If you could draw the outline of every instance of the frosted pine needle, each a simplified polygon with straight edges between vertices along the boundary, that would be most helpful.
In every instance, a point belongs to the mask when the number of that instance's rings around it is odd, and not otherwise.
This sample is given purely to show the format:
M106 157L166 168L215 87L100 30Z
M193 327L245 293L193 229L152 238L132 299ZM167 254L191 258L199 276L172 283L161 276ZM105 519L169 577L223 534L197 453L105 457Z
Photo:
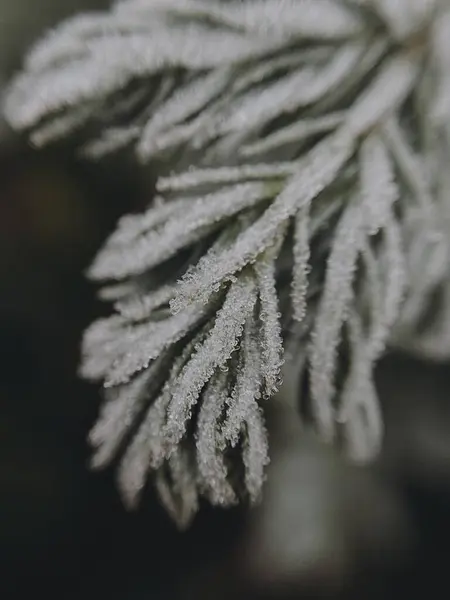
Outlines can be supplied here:
M260 408L255 400L248 407L247 415L245 421L245 432L243 454L243 460L245 468L245 482L251 502L255 503L260 499L264 482L264 471L269 461L267 437L266 431Z
M161 176L157 184L159 195L144 214L124 217L95 260L88 275L104 285L99 295L115 304L115 314L89 327L83 342L81 375L105 382L106 404L91 434L97 466L119 458L119 484L127 505L135 506L152 471L163 504L180 526L186 526L198 508L199 494L221 506L260 496L268 452L263 406L281 383L284 344L289 343L290 353L309 351L310 401L316 427L325 439L344 439L345 450L356 459L369 460L381 447L383 426L373 381L373 367L388 344L438 359L450 358L448 279L450 275L448 169L450 157L450 6L447 0L124 0L114 3L109 13L84 14L67 21L36 44L6 95L3 112L14 127L27 131L35 144L52 143L76 131L81 153L98 158L125 146L142 162L154 161ZM350 359L341 392L336 392L335 381L342 352ZM436 296L442 304L429 328L418 328ZM245 470L241 482L235 464L240 451Z
M310 228L309 207L307 206L298 212L295 218L294 225L293 264L292 296L293 314L295 320L302 321L306 313L307 308L306 303L306 298L308 286L309 262L310 258L309 235Z
M269 398L277 391L281 382L281 368L284 362L282 333L280 324L278 300L276 286L276 261L280 244L271 249L257 262L255 267L259 291L260 312L259 317L260 322L261 370L265 385L265 393Z
M228 479L227 465L222 450L221 437L221 423L228 395L227 380L226 372L217 375L215 380L211 380L205 391L202 404L200 408L197 426L196 443L200 485L212 503L225 506L235 503L236 496Z
M358 256L364 241L364 220L362 206L355 198L351 198L336 231L328 261L323 293L320 302L313 332L310 354L311 374L311 393L314 411L324 439L333 440L335 433L335 417L332 403L334 396L333 378L336 370L336 361L341 339L341 332L353 294L353 281L356 270Z
M229 405L224 422L222 432L225 441L233 447L235 447L239 439L239 435L248 417L251 406L260 395L260 391L262 383L261 364L261 355L259 345L256 336L256 329L252 318L248 316L245 326L245 333L241 342L241 346L240 359L236 375L236 383L229 400Z
M361 184L361 192L366 213L365 218L370 234L376 234L385 224L389 220L394 202L398 199L399 192L396 183L392 160L382 139L378 134L372 134L366 138L361 147L360 154Z
M180 529L184 529L190 524L198 509L199 503L199 498L196 475L192 465L191 452L180 446L170 458L156 473L155 481L157 490L161 501L169 514Z

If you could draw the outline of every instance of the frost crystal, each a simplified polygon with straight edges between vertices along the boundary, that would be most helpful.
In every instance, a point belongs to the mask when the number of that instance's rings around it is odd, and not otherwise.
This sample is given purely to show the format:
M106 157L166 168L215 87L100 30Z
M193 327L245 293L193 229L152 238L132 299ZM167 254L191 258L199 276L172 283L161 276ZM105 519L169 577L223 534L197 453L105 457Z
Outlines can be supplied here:
M119 485L126 504L134 507L151 472L163 504L181 527L189 524L203 495L213 504L230 505L245 497L254 503L260 496L269 455L263 408L280 386L285 343L309 370L309 400L317 429L326 440L343 440L344 449L356 460L369 460L380 450L383 428L372 371L388 343L436 359L450 358L450 250L450 175L450 4L443 0L121 0L107 14L91 13L67 21L34 46L4 100L4 114L15 128L27 130L36 146L49 143L76 131L82 154L96 158L120 148L131 149L141 163L155 161L159 172L158 195L144 214L123 217L89 269L89 276L104 285L99 296L114 303L115 314L92 325L83 338L81 374L105 383L105 404L90 437L95 448L94 467L117 459ZM440 305L426 328L423 319L436 297Z

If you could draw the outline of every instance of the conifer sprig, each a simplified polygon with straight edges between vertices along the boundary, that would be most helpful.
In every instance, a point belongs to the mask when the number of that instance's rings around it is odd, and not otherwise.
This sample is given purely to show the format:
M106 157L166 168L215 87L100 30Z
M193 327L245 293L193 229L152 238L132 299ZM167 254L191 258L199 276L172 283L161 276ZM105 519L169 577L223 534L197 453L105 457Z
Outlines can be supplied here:
M59 26L34 47L5 99L5 114L14 127L28 131L35 145L49 143L77 131L83 154L98 157L128 146L142 163L153 161L159 170L158 195L144 214L123 217L91 266L88 276L104 285L101 296L114 303L115 314L94 324L84 335L82 375L105 382L106 403L91 436L96 467L119 457L119 484L127 505L135 506L150 471L154 471L157 489L169 512L182 527L194 516L201 494L215 504L230 505L245 497L254 503L261 494L268 451L263 405L280 387L285 341L307 358L311 411L320 434L329 441L341 439L352 458L368 461L380 448L383 426L371 371L388 343L436 358L450 357L449 240L450 3L446 0L125 0L115 3L110 12L81 15ZM436 296L441 300L438 313L425 330L422 321ZM348 368L338 362L343 353L349 357ZM99 136L89 138L93 123ZM242 469L235 464L240 452Z

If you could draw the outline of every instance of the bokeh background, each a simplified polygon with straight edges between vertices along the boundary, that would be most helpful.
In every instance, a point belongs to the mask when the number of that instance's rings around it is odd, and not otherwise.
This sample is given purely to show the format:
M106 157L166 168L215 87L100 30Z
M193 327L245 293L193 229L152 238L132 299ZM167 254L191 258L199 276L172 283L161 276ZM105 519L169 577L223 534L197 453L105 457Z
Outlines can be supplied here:
M450 368L445 365L424 365L405 356L388 355L378 369L377 381L386 416L387 433L384 452L375 465L364 469L349 465L276 409L272 419L272 461L263 505L257 510L216 511L205 507L188 533L178 533L149 490L139 512L127 514L118 497L112 473L91 473L87 467L89 452L85 439L100 406L99 390L77 378L79 340L85 325L105 311L82 273L121 213L140 210L151 200L155 173L135 166L128 156L120 155L96 165L76 160L70 146L37 153L0 122L0 595L5 599L35 596L63 600L223 599L306 598L366 599L450 597ZM0 0L0 86L18 69L24 49L49 26L77 10L104 8L108 0Z

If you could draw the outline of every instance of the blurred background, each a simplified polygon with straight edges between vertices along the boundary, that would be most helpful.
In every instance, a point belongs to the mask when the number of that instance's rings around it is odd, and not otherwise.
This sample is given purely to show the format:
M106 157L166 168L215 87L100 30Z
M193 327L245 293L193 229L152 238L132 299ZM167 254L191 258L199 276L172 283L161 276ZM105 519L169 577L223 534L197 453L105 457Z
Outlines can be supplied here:
M383 454L374 466L364 469L350 466L282 415L274 415L271 464L264 504L256 511L215 511L205 507L188 533L178 533L149 491L139 512L129 515L118 500L112 473L92 474L87 467L89 453L85 439L100 406L99 390L77 379L78 347L83 328L105 310L95 299L95 290L83 279L83 271L121 214L142 209L151 199L154 174L137 168L125 155L96 165L76 161L70 148L37 153L0 122L0 592L3 598L26 598L31 593L61 600L107 598L111 600L265 598L417 598L450 595L448 568L450 550L450 368L424 364L400 355L388 355L378 369L378 385L386 416L387 434ZM77 10L106 7L107 0L0 0L0 85L17 69L24 49L49 26Z

